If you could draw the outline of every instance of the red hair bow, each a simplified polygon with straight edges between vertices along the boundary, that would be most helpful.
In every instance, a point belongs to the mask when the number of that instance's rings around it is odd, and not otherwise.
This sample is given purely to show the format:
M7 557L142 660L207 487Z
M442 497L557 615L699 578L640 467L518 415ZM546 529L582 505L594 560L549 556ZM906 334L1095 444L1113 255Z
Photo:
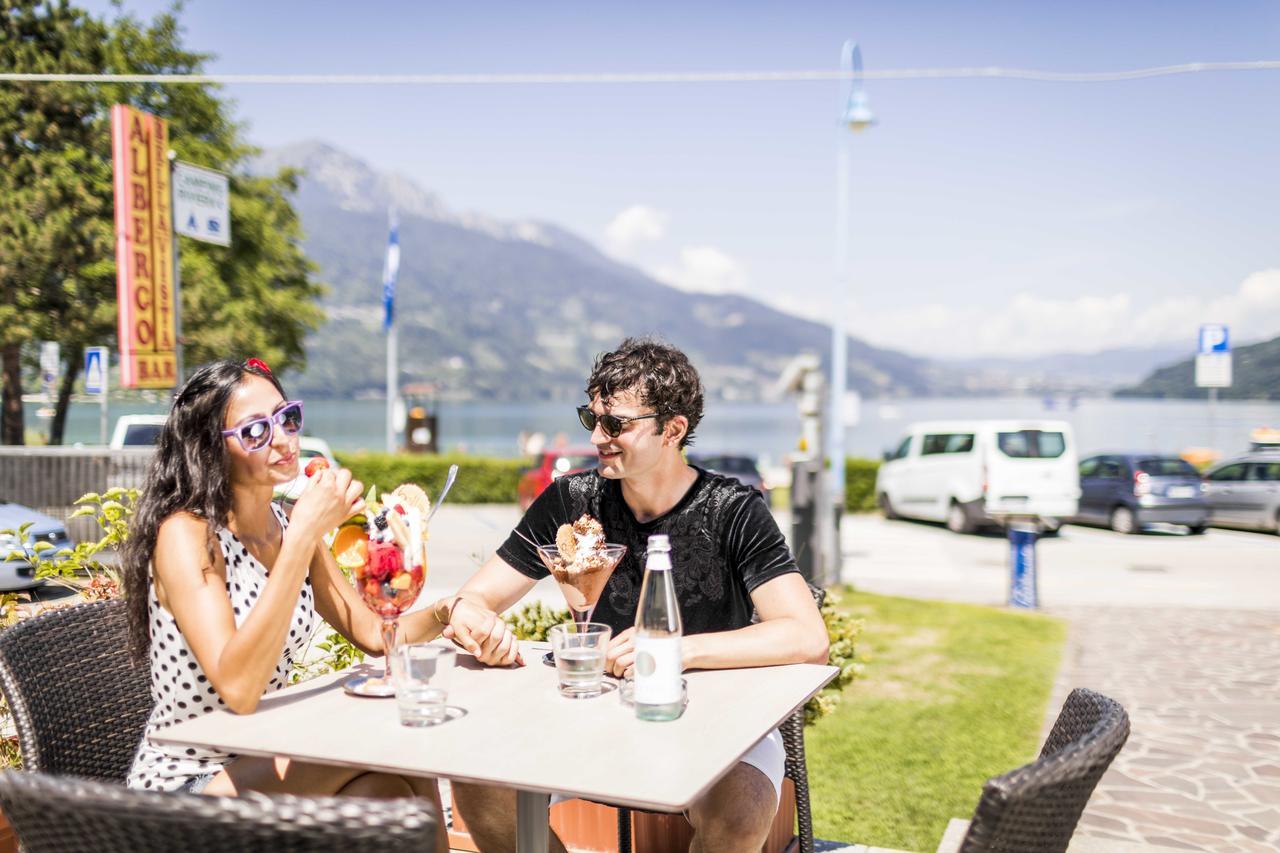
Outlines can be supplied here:
M265 362L257 358L250 358L245 361L245 366L249 368L254 368L262 371L269 375L273 373Z

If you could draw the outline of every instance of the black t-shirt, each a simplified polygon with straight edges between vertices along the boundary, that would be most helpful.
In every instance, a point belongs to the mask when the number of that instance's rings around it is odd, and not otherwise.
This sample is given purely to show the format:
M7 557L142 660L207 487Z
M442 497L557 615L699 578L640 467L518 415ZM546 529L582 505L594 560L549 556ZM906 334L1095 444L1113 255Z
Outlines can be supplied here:
M538 580L550 574L531 544L554 544L558 525L573 522L585 513L601 521L607 542L625 544L628 549L606 586L591 620L610 625L615 634L633 626L638 607L648 536L663 533L670 537L675 585L685 634L730 631L750 625L754 607L748 595L759 585L798 569L782 534L758 491L730 478L695 468L699 477L671 511L647 523L638 522L622 496L620 481L603 478L595 470L559 477L538 497L497 553L510 567Z

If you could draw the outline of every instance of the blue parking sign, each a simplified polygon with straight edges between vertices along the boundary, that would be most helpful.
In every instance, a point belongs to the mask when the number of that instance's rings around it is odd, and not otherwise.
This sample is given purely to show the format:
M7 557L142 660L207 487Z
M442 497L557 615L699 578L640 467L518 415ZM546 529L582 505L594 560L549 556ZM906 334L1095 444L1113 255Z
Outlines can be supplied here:
M1205 324L1200 326L1199 337L1198 354L1226 353L1230 352L1229 334L1228 327L1223 324Z
M105 394L107 389L107 347L88 347L85 351L84 373L85 377L84 388L86 394Z

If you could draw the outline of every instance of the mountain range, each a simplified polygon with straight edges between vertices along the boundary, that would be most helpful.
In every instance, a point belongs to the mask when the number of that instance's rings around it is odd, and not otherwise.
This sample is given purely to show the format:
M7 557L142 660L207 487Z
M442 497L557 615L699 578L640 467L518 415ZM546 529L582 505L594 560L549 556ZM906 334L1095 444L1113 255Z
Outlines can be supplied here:
M312 141L261 152L250 164L250 171L269 174L288 166L302 171L294 201L305 231L304 247L329 289L322 303L329 320L307 340L307 369L289 382L305 395L348 399L385 393L385 336L382 330L381 282L390 206L398 212L401 262L396 301L401 383L447 400L578 399L594 357L629 335L655 334L684 349L699 367L709 394L724 399L769 399L788 363L800 353L818 354L826 368L830 350L830 327L780 311L743 295L687 292L662 283L642 271L608 257L589 242L553 224L535 221L509 222L451 209L441 198L401 176L379 172L361 160L322 142ZM1136 382L1157 366L1176 360L1186 351L1167 348L1116 350L1084 356L1047 356L1034 359L931 360L848 339L848 386L869 397L1104 391Z
M385 387L385 339L381 326L381 279L387 235L387 209L394 204L398 215L401 262L396 302L402 384L428 386L441 399L537 400L579 398L594 357L629 335L656 334L687 351L697 365L710 392L724 399L758 399L776 383L792 357L806 352L824 355L830 348L830 329L739 295L690 293L660 283L639 270L613 261L582 238L542 221L504 222L451 210L441 200L403 177L378 173L362 161L323 143L310 142L264 152L250 167L261 174L289 165L304 172L294 200L306 233L304 248L330 290L324 300L329 322L307 340L308 369L290 382L303 394L340 397L380 394ZM849 340L849 386L868 396L916 396L937 393L946 380L945 371L924 359Z

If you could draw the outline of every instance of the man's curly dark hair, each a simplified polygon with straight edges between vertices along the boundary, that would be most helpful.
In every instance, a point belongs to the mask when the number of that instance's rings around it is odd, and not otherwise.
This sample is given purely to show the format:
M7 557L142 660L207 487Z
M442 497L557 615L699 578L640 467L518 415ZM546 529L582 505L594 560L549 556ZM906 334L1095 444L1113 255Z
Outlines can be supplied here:
M659 433L674 416L684 416L689 424L680 446L684 448L692 444L695 429L703 417L704 393L698 372L681 350L654 338L627 337L615 350L597 356L586 390L589 399L597 395L606 400L620 392L636 393L641 403L653 409L658 416L655 420Z

